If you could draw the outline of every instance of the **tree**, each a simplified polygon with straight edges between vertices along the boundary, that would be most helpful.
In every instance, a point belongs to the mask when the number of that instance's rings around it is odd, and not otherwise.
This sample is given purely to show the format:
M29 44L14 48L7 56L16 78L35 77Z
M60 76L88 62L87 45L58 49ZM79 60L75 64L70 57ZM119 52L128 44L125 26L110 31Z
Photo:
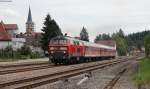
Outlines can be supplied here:
M46 51L48 50L48 46L49 42L52 38L57 36L61 36L62 34L61 30L53 18L52 20L51 17L48 13L45 19L44 24L44 25L42 29L43 33L42 34L42 39L41 40L42 48L45 52Z
M27 56L29 56L32 52L32 51L30 47L26 45L24 45L19 49L16 50L22 55Z
M120 29L118 33L119 36L123 38L125 38L125 36L123 31L120 27Z
M97 35L94 41L95 42L103 40L102 39L102 35L100 33L98 36Z
M80 33L80 39L84 41L89 41L89 36L87 31L85 27L83 27Z
M150 57L150 34L148 35L144 38L144 42L145 50L146 57Z
M96 37L94 41L94 42L104 40L111 40L112 39L109 34L102 33L104 34L100 34L97 36Z
M116 42L116 46L117 52L119 56L123 56L127 55L129 48L128 50L128 45L127 40L124 33L122 29L120 29L119 32L113 34L112 37L115 41Z

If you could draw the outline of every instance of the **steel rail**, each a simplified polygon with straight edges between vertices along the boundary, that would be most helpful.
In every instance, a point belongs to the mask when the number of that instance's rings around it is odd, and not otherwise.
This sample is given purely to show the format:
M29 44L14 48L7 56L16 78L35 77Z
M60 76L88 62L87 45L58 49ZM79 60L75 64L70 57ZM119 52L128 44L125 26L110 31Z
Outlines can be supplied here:
M0 70L0 75L2 75L14 73L24 72L28 71L37 70L50 68L54 67L58 67L58 66L47 64L48 65L44 65L34 66L35 67L31 66L25 68L21 68L17 69L18 68L8 69Z
M118 81L125 72L127 69L125 68L123 69L110 81L104 88L105 89L113 89L113 88Z
M12 64L0 65L0 68L7 68L16 67L29 66L36 65L49 64L48 61L46 62L33 62L25 63L21 63L17 64L16 62L16 64Z

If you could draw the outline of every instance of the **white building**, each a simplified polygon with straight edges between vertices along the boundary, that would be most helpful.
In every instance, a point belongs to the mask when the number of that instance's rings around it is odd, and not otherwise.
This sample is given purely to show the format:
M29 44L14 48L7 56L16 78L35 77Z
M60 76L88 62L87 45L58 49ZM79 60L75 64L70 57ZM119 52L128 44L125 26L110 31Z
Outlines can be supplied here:
M17 32L18 28L17 24L4 24L1 20L0 25L0 49L3 49L7 47L8 46L12 46L12 38Z
M22 47L25 43L26 42L25 38L12 38L12 48L15 50Z

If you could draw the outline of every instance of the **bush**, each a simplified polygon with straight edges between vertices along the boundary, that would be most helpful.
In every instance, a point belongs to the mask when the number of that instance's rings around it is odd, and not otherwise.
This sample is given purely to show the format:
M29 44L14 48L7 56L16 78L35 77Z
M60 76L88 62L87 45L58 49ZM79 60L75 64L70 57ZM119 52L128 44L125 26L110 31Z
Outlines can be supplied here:
M148 58L149 56L150 58L150 34L148 35L144 38L145 53Z
M13 56L13 50L11 46L9 46L4 49L0 49L0 57L5 59L10 58L14 57Z
M21 55L29 56L32 52L29 46L24 46L26 45L23 46L19 49L18 50L19 53L20 51Z
M121 56L126 56L128 52L128 46L125 38L120 37L119 34L114 34L113 36L113 40L114 39L116 43L116 47L118 55Z
M13 51L12 47L8 46L10 47L6 47L5 49L0 49L0 58L3 59L27 59L31 58L31 59L35 58L39 58L40 57L40 53L38 52L32 52L30 48L31 47L26 46L22 46L20 49L14 50Z
M32 52L30 55L31 60L32 59L36 58L40 58L40 53L38 52Z
M13 51L13 57L11 58L16 59L21 59L21 55L20 52L16 51Z

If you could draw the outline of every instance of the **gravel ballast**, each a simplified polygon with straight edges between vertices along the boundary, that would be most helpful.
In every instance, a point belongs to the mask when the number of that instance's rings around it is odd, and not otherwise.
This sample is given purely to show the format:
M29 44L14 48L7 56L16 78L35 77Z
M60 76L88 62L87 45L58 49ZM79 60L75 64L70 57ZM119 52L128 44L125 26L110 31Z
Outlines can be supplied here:
M132 82L131 77L132 72L137 68L135 68L137 64L137 62L135 61L130 61L128 62L119 64L108 67L94 71L91 72L92 76L88 79L79 85L78 84L80 81L84 79L86 74L84 74L71 78L64 80L59 81L55 83L51 84L44 85L33 89L104 89L104 88L112 79L113 78L114 78L119 71L120 70L125 67L128 67L128 69L123 76L123 77L120 78L118 83L115 85L113 89L136 89L136 87L130 82Z

